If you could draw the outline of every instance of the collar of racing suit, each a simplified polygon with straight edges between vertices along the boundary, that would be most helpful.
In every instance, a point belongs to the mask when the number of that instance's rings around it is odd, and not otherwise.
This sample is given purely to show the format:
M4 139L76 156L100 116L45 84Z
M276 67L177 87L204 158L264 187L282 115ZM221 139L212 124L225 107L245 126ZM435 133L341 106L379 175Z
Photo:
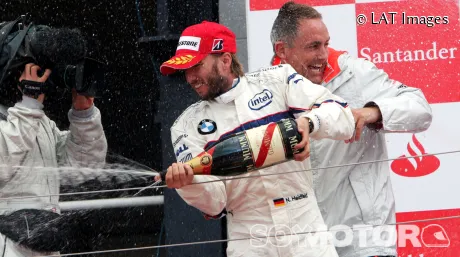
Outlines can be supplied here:
M339 75L342 71L341 66L339 62L339 57L343 54L348 52L344 51L338 51L332 48L328 48L328 53L329 51L327 66L324 72L322 84L326 84L330 82Z
M348 53L347 51L339 51L329 47L328 50L328 59L326 68L323 76L323 80L321 84L325 86L334 80L334 81L339 83L333 83L337 85L341 85L353 75L352 71L350 70L348 76L341 76L341 81L337 81L339 77L339 75L348 68L344 59ZM271 63L272 66L282 64L281 59L275 55L272 60Z
M330 48L329 49L328 63L324 73L322 85L332 92L336 90L354 76L353 68L348 66L348 60L352 57L345 51L338 51L334 49Z
M223 94L222 94L214 99L217 102L226 104L236 99L239 95L243 93L244 89L243 86L240 85L240 79L239 77L234 79L231 89Z

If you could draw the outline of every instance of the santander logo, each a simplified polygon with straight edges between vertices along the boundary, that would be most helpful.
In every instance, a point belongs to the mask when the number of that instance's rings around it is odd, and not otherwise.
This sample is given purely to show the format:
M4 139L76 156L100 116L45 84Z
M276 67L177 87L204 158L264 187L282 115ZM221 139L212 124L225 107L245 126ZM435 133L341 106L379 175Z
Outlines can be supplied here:
M419 177L427 175L432 173L436 171L440 166L440 162L438 158L434 155L428 156L414 157L415 156L423 155L427 154L424 148L420 142L419 142L414 134L412 137L412 142L417 148L420 153L416 153L416 151L412 148L410 143L407 144L407 149L410 156L403 155L398 158L391 163L391 168L393 172L401 176L410 177ZM406 158L408 157L413 157L415 158Z

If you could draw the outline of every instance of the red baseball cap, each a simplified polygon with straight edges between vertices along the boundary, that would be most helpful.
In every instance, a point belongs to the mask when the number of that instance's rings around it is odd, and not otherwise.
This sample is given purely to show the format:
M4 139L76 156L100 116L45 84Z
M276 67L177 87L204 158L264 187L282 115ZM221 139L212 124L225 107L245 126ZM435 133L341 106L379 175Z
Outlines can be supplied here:
M234 33L225 26L214 22L203 21L202 23L196 24L188 27L183 31L179 40L175 55L170 59L162 64L160 67L160 72L164 75L168 75L180 70L191 68L203 59L209 54L216 53L223 53L225 52L236 53L237 49L236 44L236 37Z

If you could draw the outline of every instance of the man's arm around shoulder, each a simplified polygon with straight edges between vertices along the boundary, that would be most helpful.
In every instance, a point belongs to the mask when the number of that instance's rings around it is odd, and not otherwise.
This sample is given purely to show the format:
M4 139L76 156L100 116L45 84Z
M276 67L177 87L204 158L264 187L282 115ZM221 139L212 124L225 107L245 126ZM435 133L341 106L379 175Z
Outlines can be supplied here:
M354 127L354 121L352 113L346 101L342 98L333 94L324 86L315 84L299 74L289 65L284 65L285 69L286 97L287 103L291 112L297 113L296 117L308 117L313 123L313 129L309 136L315 139L327 138L337 140L347 140L353 135Z
M391 79L385 71L376 67L373 63L363 59L357 59L349 57L347 61L349 66L353 69L355 79L350 83L357 83L354 87L361 91L365 102L364 108L377 108L381 116L377 123L371 123L371 128L377 128L381 127L385 132L402 132L417 133L427 130L431 124L432 120L432 110L422 91L418 88L410 87L398 81Z

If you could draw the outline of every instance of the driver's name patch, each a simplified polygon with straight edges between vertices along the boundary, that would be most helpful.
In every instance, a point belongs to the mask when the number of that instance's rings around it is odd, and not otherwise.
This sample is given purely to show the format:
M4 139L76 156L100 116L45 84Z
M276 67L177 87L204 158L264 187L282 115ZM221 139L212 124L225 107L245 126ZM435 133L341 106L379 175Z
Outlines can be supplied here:
M308 194L306 193L302 193L294 196L281 198L274 199L273 202L275 207L281 207L286 205L292 202L306 198L308 198Z

